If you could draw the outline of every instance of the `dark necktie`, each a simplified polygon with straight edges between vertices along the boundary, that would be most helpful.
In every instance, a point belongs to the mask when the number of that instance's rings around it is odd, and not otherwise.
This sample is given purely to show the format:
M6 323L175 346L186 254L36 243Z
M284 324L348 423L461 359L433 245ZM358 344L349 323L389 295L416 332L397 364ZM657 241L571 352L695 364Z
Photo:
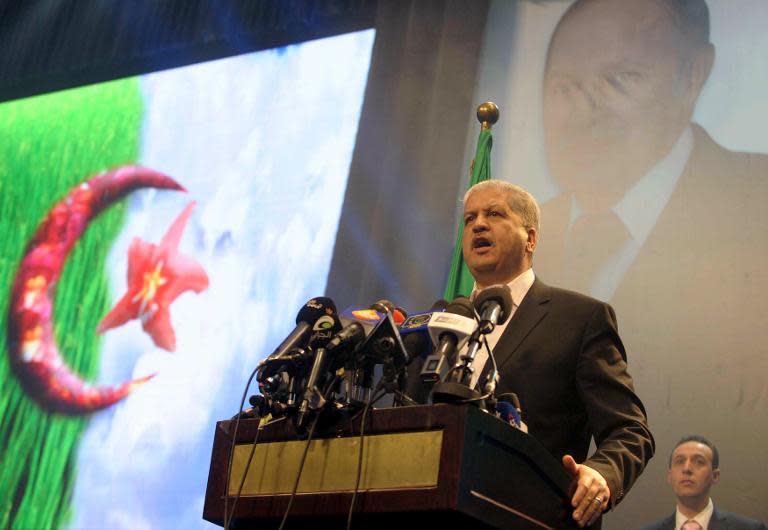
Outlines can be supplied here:
M609 210L604 212L582 215L574 223L567 237L564 269L565 287L584 293L589 293L600 267L628 241L631 236L623 223L614 212Z

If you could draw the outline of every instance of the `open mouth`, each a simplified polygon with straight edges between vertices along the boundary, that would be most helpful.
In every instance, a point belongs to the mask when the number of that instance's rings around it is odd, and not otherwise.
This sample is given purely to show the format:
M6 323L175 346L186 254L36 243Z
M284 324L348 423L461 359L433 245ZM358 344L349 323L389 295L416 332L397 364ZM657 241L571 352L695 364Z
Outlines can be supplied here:
M472 249L478 249L487 248L492 246L492 244L490 240L483 237L480 237L473 239Z

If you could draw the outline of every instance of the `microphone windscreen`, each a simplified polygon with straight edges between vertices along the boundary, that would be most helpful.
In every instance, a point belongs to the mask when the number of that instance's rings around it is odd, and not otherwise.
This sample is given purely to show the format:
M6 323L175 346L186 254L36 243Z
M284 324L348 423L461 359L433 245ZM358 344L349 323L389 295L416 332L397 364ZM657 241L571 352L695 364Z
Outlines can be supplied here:
M460 296L454 299L451 303L447 305L445 312L456 314L469 318L474 318L475 316L474 308L468 297Z
M447 300L443 299L438 299L440 300L435 301L429 311L433 312L438 311L444 311L447 307L449 304Z
M431 348L431 342L427 333L408 333L401 335L402 339L403 345L411 360L419 356L427 355Z
M496 412L502 420L519 428L521 424L521 418L519 410L511 403L506 401L498 401L496 405Z
M386 314L391 313L396 324L402 324L407 318L407 314L405 310L399 307L397 307L390 301L382 298L370 306L370 309L386 315Z
M318 319L324 315L335 315L337 311L335 304L329 297L317 297L309 300L300 310L296 318L296 323L299 324L303 322L309 324L310 326L314 326Z
M370 309L386 314L387 313L392 312L396 309L394 305L390 300L382 299L377 301L370 306Z
M478 293L474 301L474 306L481 315L484 311L485 307L488 303L495 303L499 305L500 309L500 315L497 324L503 324L507 319L510 313L513 303L510 291L507 285L498 284L487 287Z

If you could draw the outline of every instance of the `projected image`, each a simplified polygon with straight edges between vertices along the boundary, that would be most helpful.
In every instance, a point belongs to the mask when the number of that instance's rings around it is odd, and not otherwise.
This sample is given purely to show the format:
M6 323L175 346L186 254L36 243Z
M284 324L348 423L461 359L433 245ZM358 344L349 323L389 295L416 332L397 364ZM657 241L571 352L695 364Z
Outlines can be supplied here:
M0 484L0 526L26 528L208 528L201 516L215 422L234 415L250 371L292 330L296 313L308 298L324 293L366 82L374 34L373 30L0 104L0 232L2 236L0 307L3 311L3 359L0 365Z
M494 99L501 107L501 121L495 128L494 175L527 187L542 203L541 234L534 258L534 272L544 282L583 292L613 305L637 390L646 407L658 454L617 512L607 517L605 528L634 528L668 514L672 497L658 494L666 484L667 457L678 438L690 432L708 435L729 458L729 483L715 493L725 507L753 517L768 517L765 501L740 492L765 490L765 478L756 462L766 462L755 444L768 435L768 386L763 375L768 371L768 303L762 294L768 287L764 264L767 257L768 143L766 134L768 70L763 59L768 40L761 29L768 19L768 3L752 0L693 0L686 2L639 0L580 0L564 2L493 2L477 100ZM517 28L512 37L506 29L512 23Z

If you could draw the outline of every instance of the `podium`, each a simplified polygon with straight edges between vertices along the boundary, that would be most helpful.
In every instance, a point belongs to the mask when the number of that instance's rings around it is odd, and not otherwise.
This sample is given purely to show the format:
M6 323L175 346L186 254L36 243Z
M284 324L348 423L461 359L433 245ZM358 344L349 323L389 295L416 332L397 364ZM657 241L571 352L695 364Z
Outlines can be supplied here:
M370 410L365 423L361 475L352 526L364 530L422 528L445 524L454 527L478 529L578 529L572 520L569 500L570 476L537 440L472 405L440 404ZM361 417L357 416L314 433L285 529L345 529L358 471ZM269 423L262 429L230 528L277 529L289 502L307 440L299 439L290 420ZM227 467L234 421L219 421L216 426L203 518L223 527ZM229 484L229 510L237 493L258 427L257 419L244 419L238 429Z

